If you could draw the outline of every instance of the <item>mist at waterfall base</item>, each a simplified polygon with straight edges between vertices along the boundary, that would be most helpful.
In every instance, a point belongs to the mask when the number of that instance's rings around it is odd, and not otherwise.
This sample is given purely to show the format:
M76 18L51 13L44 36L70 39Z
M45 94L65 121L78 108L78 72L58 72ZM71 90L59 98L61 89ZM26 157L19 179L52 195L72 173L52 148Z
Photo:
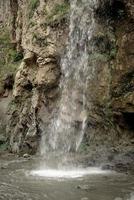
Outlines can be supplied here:
M68 152L74 152L74 154L77 154L85 133L87 118L88 117L87 98L86 96L88 88L88 83L92 77L93 71L93 66L89 66L89 45L88 47L89 42L92 38L95 24L94 19L92 6L95 4L95 1L89 0L82 0L81 2L77 0L71 0L70 3L71 10L70 13L70 29L69 36L66 53L61 60L61 69L63 75L61 79L60 86L62 92L61 97L59 104L59 109L50 124L49 129L42 139L41 148L41 154L44 155L45 159L41 164L40 169L31 172L31 174L37 176L41 176L53 178L76 178L84 176L88 174L98 174L107 173L98 168L90 168L84 169L77 164L75 167L74 162L74 158L72 158L72 163Z

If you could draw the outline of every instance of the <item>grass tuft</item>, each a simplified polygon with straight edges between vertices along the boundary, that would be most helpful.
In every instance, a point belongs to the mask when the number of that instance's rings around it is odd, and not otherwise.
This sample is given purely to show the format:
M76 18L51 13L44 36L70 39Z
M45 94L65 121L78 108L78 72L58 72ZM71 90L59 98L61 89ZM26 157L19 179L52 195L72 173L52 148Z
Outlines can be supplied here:
M32 18L34 14L34 12L39 5L39 0L29 0L29 6L28 4L29 14L29 18Z

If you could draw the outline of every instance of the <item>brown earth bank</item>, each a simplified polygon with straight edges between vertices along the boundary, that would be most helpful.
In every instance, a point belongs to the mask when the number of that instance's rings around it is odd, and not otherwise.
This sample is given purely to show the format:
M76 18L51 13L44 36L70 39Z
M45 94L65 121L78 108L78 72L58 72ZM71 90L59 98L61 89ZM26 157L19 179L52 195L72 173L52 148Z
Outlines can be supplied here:
M58 108L58 104L61 92L59 85L60 79L62 75L61 72L60 60L65 51L66 43L68 39L69 25L69 14L70 6L68 0L52 0L54 1L32 0L28 1L24 0L1 0L0 5L0 30L2 33L0 37L0 44L1 48L0 53L0 117L0 148L4 150L8 148L10 152L22 155L26 153L31 154L38 152L39 143L50 122ZM99 0L94 10L95 28L92 38L89 45L93 45L93 52L89 52L89 65L94 65L94 74L89 84L89 92L87 92L88 106L88 118L85 136L79 150L81 154L87 155L87 163L109 162L103 168L118 168L121 170L131 169L134 161L134 63L134 5L133 0L111 0L107 1L103 0Z

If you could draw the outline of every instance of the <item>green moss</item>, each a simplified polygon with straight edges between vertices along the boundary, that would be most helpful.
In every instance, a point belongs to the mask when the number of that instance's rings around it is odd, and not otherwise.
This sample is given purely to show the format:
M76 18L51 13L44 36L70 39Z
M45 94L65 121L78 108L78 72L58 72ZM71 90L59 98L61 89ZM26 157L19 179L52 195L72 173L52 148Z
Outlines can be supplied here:
M47 38L45 37L41 37L41 36L36 34L35 32L33 35L32 41L33 40L34 43L41 47L47 46L48 45Z
M2 47L7 45L8 44L9 46L10 41L9 32L5 30L2 28L0 30L0 46L2 46Z
M16 52L13 57L13 61L16 62L17 62L23 59L23 53L21 52Z
M94 53L95 54L91 54L90 59L92 61L98 61L107 62L109 58L108 54Z
M116 39L114 35L110 32L110 31L106 33L100 32L99 31L93 39L91 45L90 43L90 47L92 45L94 48L94 52L97 52L93 54L91 54L91 60L92 60L109 61L115 59L117 54L118 48L116 44Z
M29 18L33 17L34 12L35 10L39 5L39 0L29 0L28 8L29 10Z
M89 145L86 143L82 142L79 148L79 152L81 153L90 151L89 150Z
M67 13L69 8L69 4L68 3L64 3L62 4L56 4L53 10L53 13L51 14L56 15L62 15Z
M50 14L48 14L46 19L47 23L51 23L55 21L59 20L59 21L65 17L65 15L67 15L69 11L70 5L68 2L65 2L61 4L56 4L52 10ZM47 15L47 12L46 13Z
M23 54L21 52L17 52L11 43L10 38L8 31L3 29L2 27L0 30L0 59L1 57L0 62L0 83L2 86L2 81L4 76L8 73L12 73L14 74L17 68L20 64L21 59L23 58Z
M111 49L109 57L110 57L110 60L115 59L117 54L117 48L116 47L112 49Z
M29 27L33 27L37 25L37 23L33 21L30 21L29 26Z
M4 151L8 149L9 145L6 143L4 143L0 145L0 151Z

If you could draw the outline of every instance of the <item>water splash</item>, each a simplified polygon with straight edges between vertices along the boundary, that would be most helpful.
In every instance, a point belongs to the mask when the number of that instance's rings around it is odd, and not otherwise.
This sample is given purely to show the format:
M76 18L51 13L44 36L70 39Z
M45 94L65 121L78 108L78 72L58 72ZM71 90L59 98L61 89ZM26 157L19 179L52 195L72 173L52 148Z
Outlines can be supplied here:
M31 171L30 175L34 176L38 176L48 178L52 179L51 178L55 179L60 178L66 179L75 178L79 178L89 175L106 174L111 172L105 171L103 171L99 168L88 168L86 169L69 169L71 170L65 169L61 170L51 169L39 170Z
M117 197L113 200L134 200L134 192L130 193L129 196L128 194L126 198L126 195L124 198L118 197Z

